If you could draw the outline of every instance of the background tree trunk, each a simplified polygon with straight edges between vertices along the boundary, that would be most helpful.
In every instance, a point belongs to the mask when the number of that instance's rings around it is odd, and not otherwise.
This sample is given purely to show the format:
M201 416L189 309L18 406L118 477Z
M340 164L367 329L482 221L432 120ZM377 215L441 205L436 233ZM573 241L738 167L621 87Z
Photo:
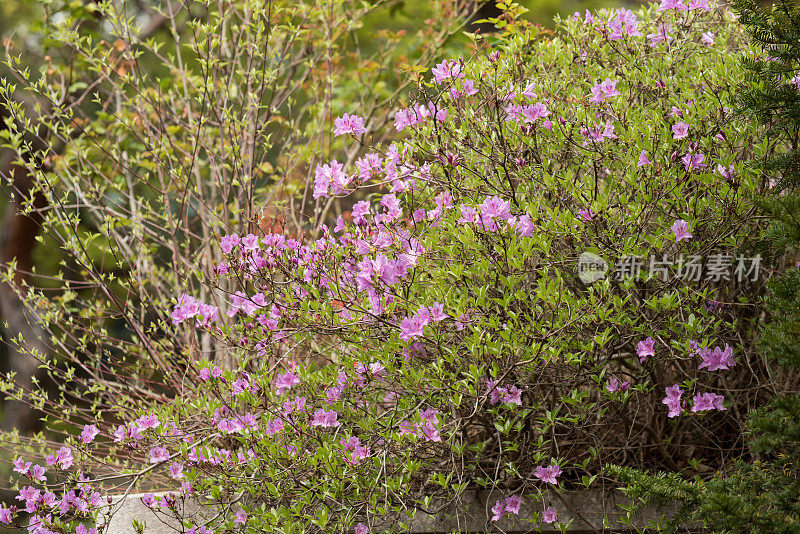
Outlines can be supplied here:
M7 151L0 158L0 176L10 187L7 203L0 228L0 266L16 261L15 275L12 283L0 282L0 314L3 338L5 342L4 367L16 374L15 381L19 387L30 389L39 364L33 354L44 356L49 352L41 331L36 322L17 295L18 288L29 282L33 266L33 251L42 221L41 210L47 207L47 200L40 194L34 194L33 209L28 215L23 214L21 207L32 190L32 178L25 168L17 163L17 154ZM35 409L16 401L4 401L0 427L5 430L18 429L21 434L32 433L42 427ZM3 121L0 127L5 127L6 111L0 107L0 117ZM23 339L21 346L14 342L21 334Z

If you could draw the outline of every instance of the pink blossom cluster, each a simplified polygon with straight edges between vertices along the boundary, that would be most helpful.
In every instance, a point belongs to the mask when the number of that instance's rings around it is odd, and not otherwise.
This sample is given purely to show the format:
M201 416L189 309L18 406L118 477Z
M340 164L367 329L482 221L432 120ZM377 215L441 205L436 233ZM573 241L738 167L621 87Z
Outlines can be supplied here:
M136 448L139 441L145 438L149 430L155 430L161 426L161 422L156 414L144 414L134 421L127 425L122 424L117 427L114 433L114 443L122 443L129 439L133 440L126 443L129 447ZM204 374L204 371L209 372L208 368L205 368L200 371L201 378ZM176 427L173 425L172 432L176 431Z
M610 121L602 124L597 125L586 128L582 128L580 132L585 138L582 146L587 147L590 143L599 143L607 139L618 139L618 136L614 132L615 126Z
M697 369L702 369L706 368L710 371L723 370L727 370L736 365L733 355L733 350L727 343L724 349L715 346L713 350L709 348L699 347L695 350L695 354L699 355L702 360Z
M607 78L606 79L592 87L591 90L592 95L589 100L589 102L599 103L615 96L619 96L622 94L616 89L616 85L620 81Z
M428 307L424 306L420 307L416 314L405 318L400 323L400 331L399 338L405 341L410 341L413 339L424 337L424 328L433 322L439 322L449 317L444 312L444 305L437 302Z
M334 120L334 137L347 134L360 135L367 132L366 128L364 126L364 121L362 117L345 113L344 115Z
M425 441L438 442L442 442L439 426L438 410L430 408L419 412L419 420L413 423L407 420L402 421L399 425L399 436L409 436L416 439L424 439Z
M678 384L673 385L665 388L666 396L662 401L668 408L668 417L672 418L681 414L685 407L685 402L681 398L684 392Z
M92 487L92 480L79 473L77 477L73 477L75 483L72 489L65 490L60 497L48 489L43 489L28 485L23 485L14 498L21 503L22 507L0 505L0 523L11 524L18 513L23 512L29 515L27 531L32 534L55 534L61 530L56 530L58 524L75 517L81 518L86 517L93 511L106 507L112 502L111 497L106 497ZM46 482L45 468L18 457L13 463L14 467L13 471L36 483ZM64 445L56 454L47 456L47 464L52 467L56 466L61 472L56 477L70 476L66 470L73 465L72 451ZM86 527L84 523L79 523L75 531L81 534L97 534L97 529Z
M290 370L276 376L275 389L276 394L280 396L293 387L300 384L300 379L296 372L292 370Z
M463 68L463 60L458 60L448 59L450 60L445 60L436 65L431 71L434 76L434 81L436 84L440 84L449 79L456 79L464 77Z
M508 388L496 386L499 381L495 380L486 380L486 387L489 394L489 400L492 405L501 402L508 405L513 405L522 406L522 390L515 385Z
M515 495L511 495L505 499L505 503L501 500L497 500L491 510L493 514L491 521L495 522L501 519L505 513L512 513L518 516L522 501L521 497Z
M638 342L637 347L637 355L641 364L649 357L653 357L655 354L655 340L651 337L649 337L644 340Z
M310 423L313 426L317 426L325 428L337 427L341 424L338 420L338 412L331 410L318 409L314 413Z
M335 159L328 163L316 166L314 181L313 196L315 199L332 195L338 195L344 193L354 179L355 174L348 174L344 172L344 166Z
M522 120L525 124L533 124L539 119L545 118L551 114L544 103L537 102L533 104L524 106L509 104L505 107L505 111L506 115L505 120L507 122Z
M708 0L690 0L688 3L684 0L661 0L660 6L658 7L657 11L666 11L672 9L678 11L692 11L698 9L708 12L711 12L711 8L709 5Z
M431 117L435 118L438 122L442 123L447 120L447 109L439 106L430 101L424 105L416 104L410 108L398 109L395 113L395 131L400 132L411 127L423 124ZM471 82L464 82L466 94L474 94L474 89Z
M351 436L351 437L347 439L343 437L340 441L343 449L346 462L352 465L357 465L362 460L366 458L370 455L370 449L368 445L363 445L358 437Z
M204 326L216 321L219 308L197 301L189 295L185 294L179 298L171 317L173 325L177 325L192 317L197 317L197 323Z
M653 48L657 47L660 43L664 42L668 43L675 39L670 35L671 29L672 31L671 25L662 23L657 26L656 31L647 35L648 40L651 47Z
M608 37L610 41L624 39L626 36L633 37L641 36L642 34L639 30L639 21L635 14L631 11L625 8L621 8L612 12L612 16L605 25L610 31Z
M692 399L693 405L690 411L693 413L701 411L716 410L727 410L723 405L724 396L713 393L701 393L697 392ZM662 401L669 408L668 417L672 418L681 414L686 409L686 402L680 399L684 392L677 383L674 385L666 388L666 396Z
M693 404L691 411L695 412L713 410L727 410L723 405L724 397L721 395L713 393L696 393L692 400Z
M611 377L608 381L606 385L606 390L611 393L618 392L624 392L628 390L629 386L629 381L620 382L616 377Z
M562 471L557 464L551 464L546 467L542 466L537 466L534 472L534 476L538 478L544 482L552 484L558 484L557 479L562 473Z
M458 100L463 96L473 96L479 92L479 89L477 88L472 80L464 80L462 84L460 89L456 87L452 87L449 94L454 100Z

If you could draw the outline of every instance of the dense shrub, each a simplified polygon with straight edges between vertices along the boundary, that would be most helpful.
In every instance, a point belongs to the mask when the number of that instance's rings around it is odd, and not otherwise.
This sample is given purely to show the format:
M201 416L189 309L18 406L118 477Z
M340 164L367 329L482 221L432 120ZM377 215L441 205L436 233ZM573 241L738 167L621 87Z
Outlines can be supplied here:
M773 379L753 349L750 332L759 315L757 263L738 245L761 228L746 198L769 186L742 163L774 149L758 137L757 125L729 109L742 71L741 56L754 53L730 14L701 2L665 2L660 6L580 15L560 22L553 36L518 23L506 24L503 37L484 53L440 62L394 115L394 128L380 132L354 108L335 120L330 159L313 162L313 199L353 207L334 220L321 210L306 237L242 232L219 234L218 248L205 254L204 292L175 287L175 306L159 310L162 329L192 347L183 375L181 395L85 426L77 439L46 463L83 489L51 513L52 499L24 488L21 501L51 530L103 511L98 492L110 470L133 486L149 482L175 491L166 497L146 496L147 505L166 515L188 495L217 506L219 513L201 525L185 517L185 529L302 531L399 530L416 509L429 509L432 497L456 499L468 488L492 489L494 522L518 511L521 500L539 500L547 487L596 484L604 463L705 472L742 453L742 412L762 400L762 387ZM229 350L233 365L201 357L206 339ZM543 504L537 521L566 523ZM19 471L30 478L33 469L20 458ZM579 273L579 259L597 268Z

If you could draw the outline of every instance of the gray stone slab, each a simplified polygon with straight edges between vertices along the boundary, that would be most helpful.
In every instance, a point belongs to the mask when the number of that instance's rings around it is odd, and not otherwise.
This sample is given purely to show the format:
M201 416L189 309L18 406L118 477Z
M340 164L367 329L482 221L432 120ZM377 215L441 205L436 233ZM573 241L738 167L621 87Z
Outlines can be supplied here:
M442 534L456 532L470 533L503 532L510 534L519 534L537 531L536 524L532 522L535 513L541 511L541 505L523 502L518 516L508 514L495 524L490 521L492 504L505 495L483 491L464 493L459 501L447 503L432 503L429 510L436 513L428 514L418 511L411 526L410 532L416 534ZM571 492L562 491L558 492L549 491L544 494L543 502L558 513L558 522L565 523L571 519L572 523L567 531L572 534L609 533L627 533L643 527L649 522L657 522L664 514L668 515L675 510L648 508L633 517L630 527L619 521L627 515L619 506L628 504L627 498L618 491L584 490ZM112 506L115 512L106 531L111 534L136 534L133 524L134 519L148 523L144 534L168 534L176 532L179 522L175 519L165 520L164 514L156 514L141 502L142 494L131 494L124 498L117 498ZM186 509L180 511L185 516L199 514L208 519L216 514L214 507L201 505L195 502L186 504ZM551 525L539 524L540 529L545 532L554 532L559 530ZM702 532L698 527L688 532Z

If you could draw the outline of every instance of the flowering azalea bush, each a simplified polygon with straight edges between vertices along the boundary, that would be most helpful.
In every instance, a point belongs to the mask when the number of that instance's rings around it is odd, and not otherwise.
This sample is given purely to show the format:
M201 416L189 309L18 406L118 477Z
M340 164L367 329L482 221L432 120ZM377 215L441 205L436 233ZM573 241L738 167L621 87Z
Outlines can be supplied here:
M512 24L489 52L439 62L394 114L394 124L379 133L354 108L335 120L331 158L313 167L313 197L349 207L328 221L321 215L308 237L256 232L219 234L217 261L205 266L205 291L222 304L177 287L174 306L163 314L162 327L189 347L181 395L114 414L78 429L79 437L46 458L47 468L20 458L15 466L22 479L18 507L2 509L0 520L14 524L27 512L38 533L103 525L111 510L104 497L111 481L152 490L142 500L154 513L178 517L185 532L252 531L402 531L417 511L429 512L477 487L491 491L491 519L499 526L525 502L541 502L547 488L595 484L606 462L671 470L721 465L730 454L740 455L740 409L760 401L760 385L772 380L750 345L750 325L758 318L758 266L739 245L761 230L746 197L769 186L744 164L775 147L757 141L757 126L730 110L742 57L754 53L730 14L701 1L666 1L634 13L625 9L584 14L560 21L554 36ZM232 365L197 355L209 337L234 356ZM570 522L542 501L532 526ZM182 514L187 498L215 508L207 517ZM587 254L606 267L587 280L578 268ZM738 266L724 271L723 256Z

